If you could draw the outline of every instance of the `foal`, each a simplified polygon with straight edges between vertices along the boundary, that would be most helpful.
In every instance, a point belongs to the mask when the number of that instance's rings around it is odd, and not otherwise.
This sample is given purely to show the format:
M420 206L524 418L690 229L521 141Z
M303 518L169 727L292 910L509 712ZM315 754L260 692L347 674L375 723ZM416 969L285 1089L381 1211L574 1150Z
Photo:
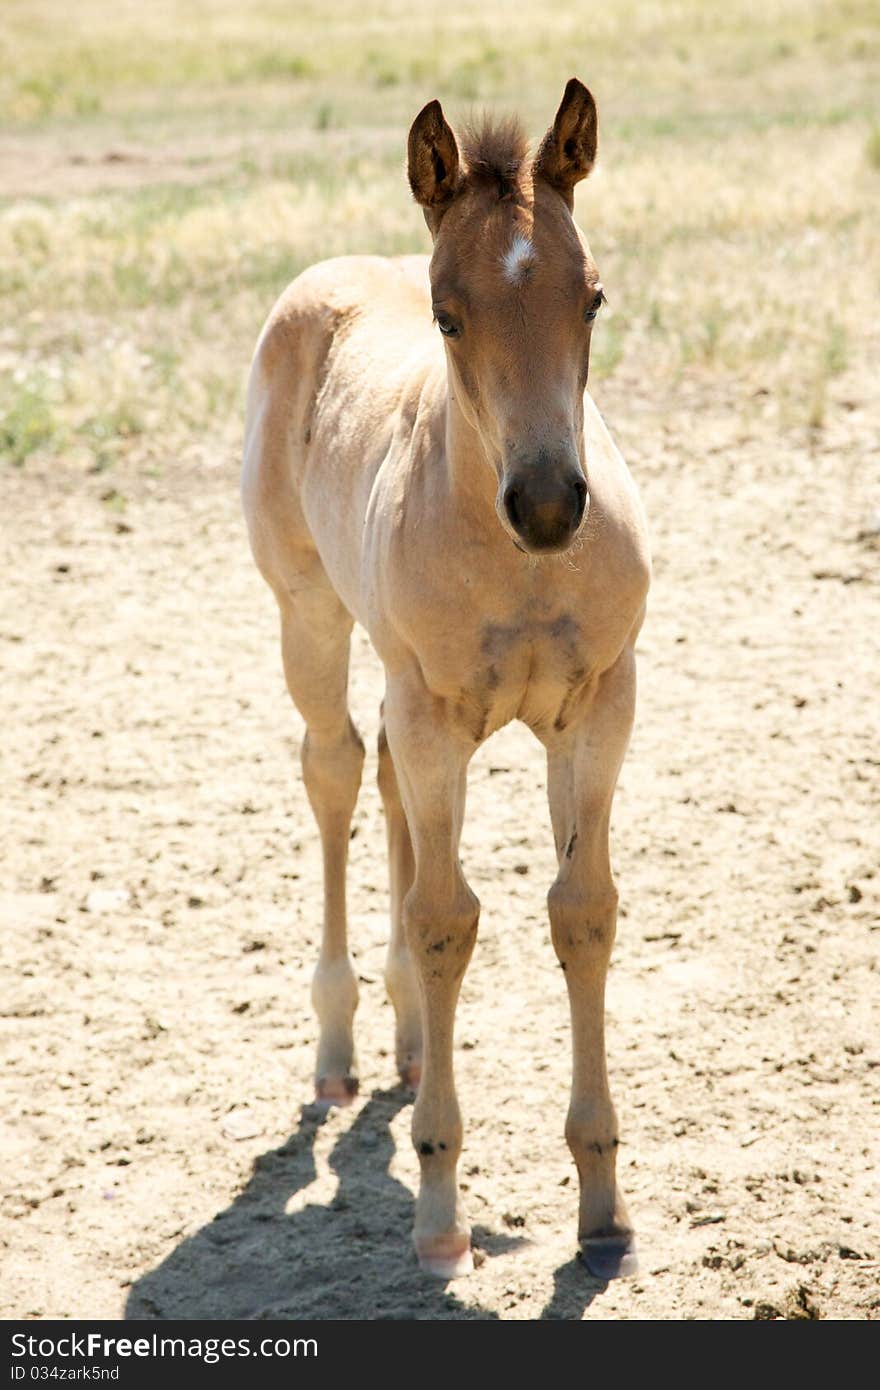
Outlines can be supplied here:
M422 1169L413 1240L423 1268L447 1278L472 1268L468 1229L455 1178L463 1131L453 1078L453 1023L460 985L475 943L479 906L457 859L469 760L488 735L516 718L526 723L547 749L550 813L560 869L548 898L553 943L567 980L572 1020L573 1078L566 1134L580 1178L579 1237L585 1261L602 1278L634 1272L636 1246L615 1178L617 1126L608 1088L604 1044L604 983L615 930L617 897L607 852L611 802L632 724L635 689L634 649L650 579L646 529L635 486L586 388L592 327L604 298L595 262L572 217L574 185L591 171L597 148L596 108L588 89L572 78L550 129L533 158L517 123L487 124L458 143L436 100L421 110L408 135L408 176L434 241L432 257L344 257L311 266L280 297L259 338L249 385L242 491L253 555L279 604L284 668L289 691L307 726L301 756L306 790L320 829L324 862L324 933L312 994L320 1025L315 1091L323 1103L347 1104L358 1088L352 1028L358 992L346 942L345 874L349 831L365 753L347 708L349 641L354 620L365 627L386 669L386 688L379 740L379 781L387 822L393 914L386 978L396 1017L396 1059L402 1081L418 1088L411 1131Z

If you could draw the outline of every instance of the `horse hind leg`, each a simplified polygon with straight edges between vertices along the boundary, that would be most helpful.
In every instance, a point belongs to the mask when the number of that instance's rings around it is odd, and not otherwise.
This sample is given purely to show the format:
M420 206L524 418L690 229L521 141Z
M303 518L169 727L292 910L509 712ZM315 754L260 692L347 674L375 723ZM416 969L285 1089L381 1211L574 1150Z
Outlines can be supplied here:
M347 947L346 872L351 822L360 785L364 755L363 742L349 715L347 696L351 617L330 587L313 587L280 596L283 664L289 692L307 727L300 751L305 788L320 831L323 857L324 909L321 951L312 984L312 1000L320 1026L315 1078L316 1100L325 1105L348 1105L358 1090L358 1077L353 1035L353 1019L358 999L357 983Z
M417 1090L421 1077L422 1055L422 1019L417 978L406 938L403 917L403 904L414 878L414 860L411 838L402 802L396 773L386 737L384 718L378 735L378 783L385 814L388 847L391 908L391 932L385 970L386 987L394 1009L396 1022L395 1053L398 1072L404 1086Z

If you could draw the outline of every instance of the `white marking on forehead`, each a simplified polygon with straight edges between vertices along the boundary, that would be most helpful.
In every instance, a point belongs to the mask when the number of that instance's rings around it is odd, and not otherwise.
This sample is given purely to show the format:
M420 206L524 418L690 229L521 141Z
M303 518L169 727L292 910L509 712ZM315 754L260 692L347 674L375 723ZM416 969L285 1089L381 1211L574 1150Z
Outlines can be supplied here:
M510 246L502 257L502 266L507 279L514 283L519 282L533 265L535 254L532 244L526 236L518 232L514 236Z

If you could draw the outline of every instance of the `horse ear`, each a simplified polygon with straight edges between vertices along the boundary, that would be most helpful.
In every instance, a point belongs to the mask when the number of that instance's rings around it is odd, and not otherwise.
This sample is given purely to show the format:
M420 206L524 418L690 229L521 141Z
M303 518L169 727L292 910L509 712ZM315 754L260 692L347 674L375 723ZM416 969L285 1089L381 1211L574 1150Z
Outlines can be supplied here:
M452 129L445 120L439 101L433 100L424 107L413 122L408 139L408 177L415 200L426 210L442 211L455 194L460 182L460 164L458 148Z
M538 150L533 165L534 176L540 177L564 194L571 206L573 200L573 186L591 172L596 158L598 129L596 105L590 91L575 77L568 81L553 125L545 136Z

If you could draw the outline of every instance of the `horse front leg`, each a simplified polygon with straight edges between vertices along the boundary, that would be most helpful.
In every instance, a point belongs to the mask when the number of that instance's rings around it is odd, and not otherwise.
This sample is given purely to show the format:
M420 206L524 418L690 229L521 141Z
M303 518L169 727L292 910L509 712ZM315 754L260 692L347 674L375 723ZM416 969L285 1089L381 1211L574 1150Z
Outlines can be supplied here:
M389 684L384 720L413 844L414 876L403 906L404 928L419 987L424 1037L421 1080L413 1114L412 1135L421 1170L413 1239L421 1267L445 1279L471 1271L470 1229L461 1209L456 1169L462 1145L462 1121L455 1088L453 1065L454 1019L461 983L475 943L480 904L465 881L457 855L464 813L467 765L474 748L448 727L442 702L434 699L416 679Z
M632 725L635 689L634 657L628 647L612 668L602 676L582 723L548 748L548 789L560 867L548 899L553 944L566 978L571 1012L573 1066L571 1096L565 1133L577 1167L580 1187L578 1235L583 1261L596 1277L608 1279L636 1273L637 1263L634 1233L616 1183L618 1128L607 1079L604 1027L605 981L616 928L617 894L610 867L608 836L612 798Z

